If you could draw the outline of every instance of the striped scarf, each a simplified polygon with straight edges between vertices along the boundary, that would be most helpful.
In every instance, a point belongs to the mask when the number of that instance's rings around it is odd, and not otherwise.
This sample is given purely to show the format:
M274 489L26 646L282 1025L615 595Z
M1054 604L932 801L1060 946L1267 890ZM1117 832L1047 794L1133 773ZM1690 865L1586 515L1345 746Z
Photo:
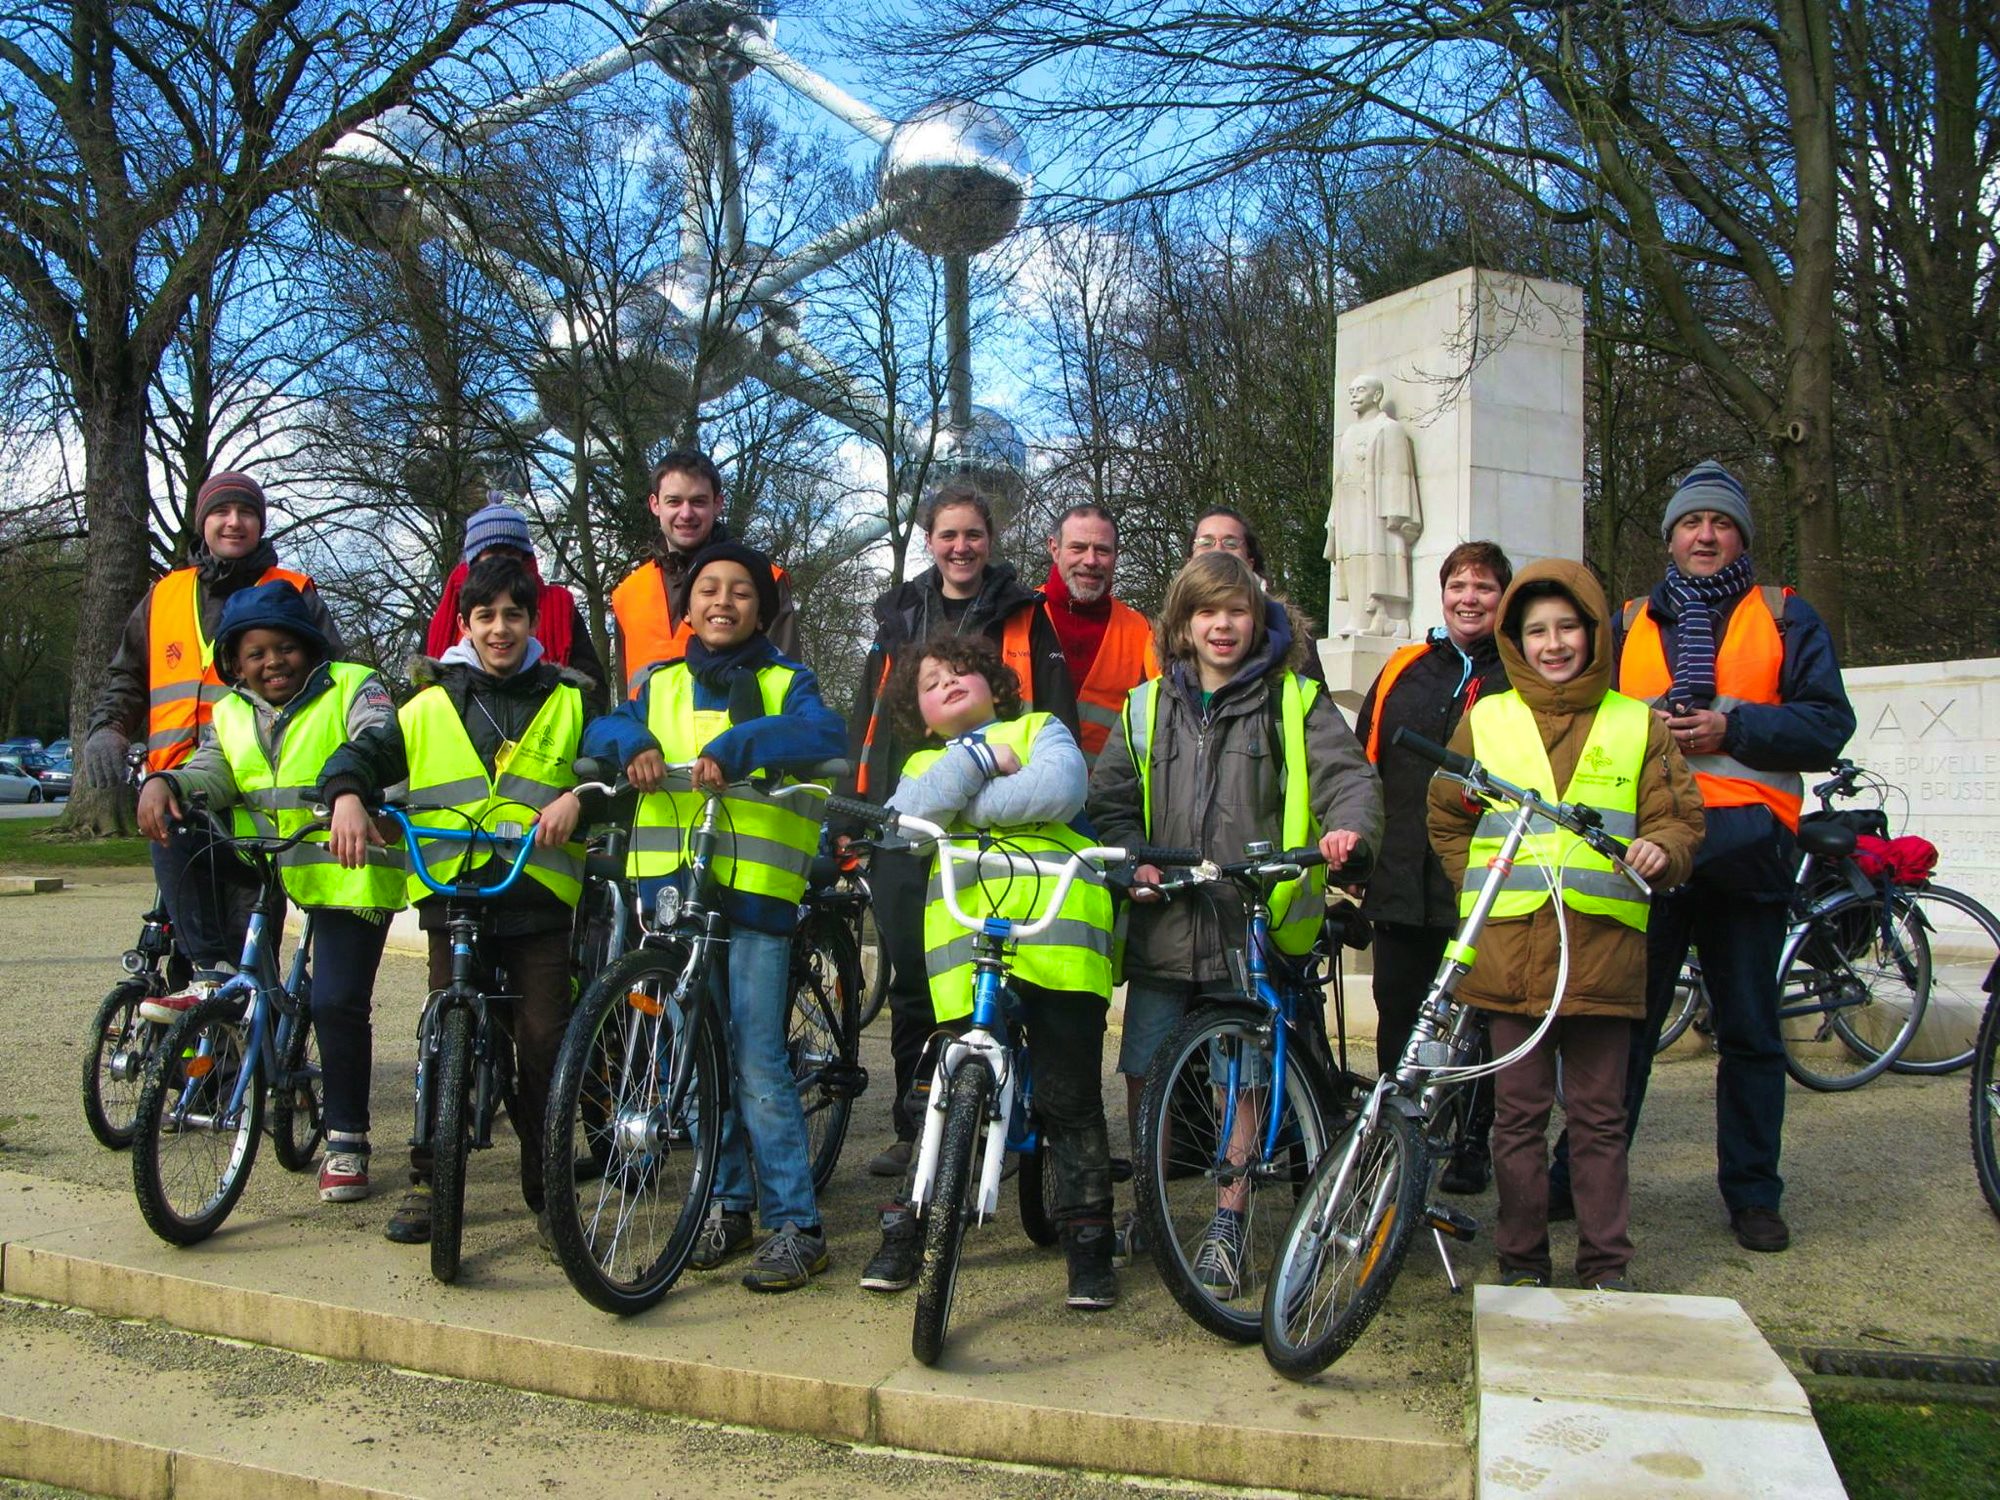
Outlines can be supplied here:
M1655 595L1676 623L1672 647L1671 667L1673 684L1669 700L1678 712L1688 707L1708 707L1716 694L1716 659L1722 611L1756 584L1755 571L1751 556L1747 552L1713 575L1693 577L1684 574L1670 561L1665 577Z

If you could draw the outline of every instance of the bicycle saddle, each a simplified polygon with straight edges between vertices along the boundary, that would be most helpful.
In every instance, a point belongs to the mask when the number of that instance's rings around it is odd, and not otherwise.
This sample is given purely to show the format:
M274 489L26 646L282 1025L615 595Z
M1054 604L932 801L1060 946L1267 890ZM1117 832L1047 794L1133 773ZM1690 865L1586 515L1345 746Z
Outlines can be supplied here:
M1844 859L1853 853L1856 845L1856 834L1852 829L1840 823L1829 821L1802 822L1797 837L1798 846L1806 853L1820 859Z

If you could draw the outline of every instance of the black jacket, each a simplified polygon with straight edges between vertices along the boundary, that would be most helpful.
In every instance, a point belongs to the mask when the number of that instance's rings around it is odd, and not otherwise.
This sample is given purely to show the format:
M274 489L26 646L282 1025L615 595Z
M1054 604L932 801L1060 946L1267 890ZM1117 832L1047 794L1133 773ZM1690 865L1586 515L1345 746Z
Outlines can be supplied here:
M848 717L850 736L849 762L855 767L855 793L877 802L886 800L897 784L904 761L918 746L901 744L881 695L900 653L939 630L953 630L935 567L882 594L873 605L878 629L858 686L855 709ZM982 633L998 645L1009 619L1021 610L1034 610L1030 626L1031 682L1022 684L1034 710L1056 714L1075 737L1078 732L1077 699L1059 637L1040 605L1042 594L1023 585L1011 563L991 563L983 587L956 622L956 634Z
M1429 632L1427 653L1410 664L1397 679L1385 704L1376 701L1380 679L1369 689L1357 716L1356 735L1364 745L1379 714L1381 723L1378 768L1383 788L1385 819L1381 849L1362 904L1362 913L1372 921L1449 929L1458 925L1456 888L1447 877L1429 842L1427 793L1434 766L1412 752L1395 748L1391 740L1398 729L1406 728L1446 746L1461 717L1480 694L1507 691L1509 683L1494 640L1489 636L1468 654L1461 651L1441 626Z

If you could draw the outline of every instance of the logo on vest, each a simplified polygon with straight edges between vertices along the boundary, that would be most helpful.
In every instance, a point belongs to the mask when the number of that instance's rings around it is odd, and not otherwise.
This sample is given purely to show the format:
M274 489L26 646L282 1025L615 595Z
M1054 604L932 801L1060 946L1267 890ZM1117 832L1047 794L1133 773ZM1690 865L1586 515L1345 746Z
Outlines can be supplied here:
M177 667L180 663L184 653L182 644L178 642L170 642L164 652L167 665Z
M1610 754L1601 746L1590 746L1582 757L1574 777L1575 782L1614 786L1622 786L1630 783L1631 777L1617 774L1617 768Z

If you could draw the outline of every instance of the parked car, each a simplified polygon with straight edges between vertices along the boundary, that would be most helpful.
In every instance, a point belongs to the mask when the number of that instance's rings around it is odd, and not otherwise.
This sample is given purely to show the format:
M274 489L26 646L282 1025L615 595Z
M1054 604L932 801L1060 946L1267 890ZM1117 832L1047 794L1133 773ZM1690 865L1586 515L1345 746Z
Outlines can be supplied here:
M40 781L26 770L19 760L9 757L0 757L0 803L15 802L39 803L48 799Z
M46 752L37 752L18 757L23 769L41 783L45 796L52 798L66 798L70 795L73 780L71 763L65 758L58 758Z
M45 753L55 760L67 762L72 759L72 741L66 737L50 743L46 748Z
M37 737L17 737L0 741L0 756L15 758L31 753L38 753L44 750L43 744Z

